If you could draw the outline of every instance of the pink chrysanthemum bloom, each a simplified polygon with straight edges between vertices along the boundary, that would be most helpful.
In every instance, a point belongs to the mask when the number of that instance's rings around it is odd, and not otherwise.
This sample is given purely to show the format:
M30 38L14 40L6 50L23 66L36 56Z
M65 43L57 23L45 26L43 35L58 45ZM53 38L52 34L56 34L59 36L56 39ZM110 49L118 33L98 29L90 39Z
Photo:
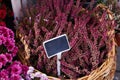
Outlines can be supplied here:
M7 53L5 54L9 63L10 61L11 63L12 59L13 59L11 54Z
M14 47L13 52L12 50L12 55L13 57L16 56L17 50L18 52L18 47Z
M0 73L0 80L9 80L8 71L6 70L2 70Z
M11 66L11 74L21 74L22 70L21 66L17 64L15 64Z
M0 35L0 39L2 42L2 44L5 44L6 40L6 38L4 36Z
M18 74L12 74L12 77L11 75L10 80L21 80L21 76Z
M7 59L6 55L4 54L0 54L0 61L4 66L6 64L8 60Z

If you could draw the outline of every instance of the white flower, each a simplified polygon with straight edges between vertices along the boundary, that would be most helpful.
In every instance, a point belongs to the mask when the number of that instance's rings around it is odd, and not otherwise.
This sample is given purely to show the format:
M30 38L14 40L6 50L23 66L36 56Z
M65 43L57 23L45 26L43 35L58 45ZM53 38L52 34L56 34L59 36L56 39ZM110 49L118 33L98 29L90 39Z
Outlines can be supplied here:
M35 75L35 77L39 77L40 78L41 77L41 73L40 72L36 72Z
M28 71L27 72L27 73L29 76L32 72L33 74L34 68L31 66L30 66Z
M30 78L34 79L35 78L35 74L34 73L30 73Z
M48 80L48 78L46 74L41 74L41 79L39 80Z
M34 67L30 66L29 69L30 70L34 70Z

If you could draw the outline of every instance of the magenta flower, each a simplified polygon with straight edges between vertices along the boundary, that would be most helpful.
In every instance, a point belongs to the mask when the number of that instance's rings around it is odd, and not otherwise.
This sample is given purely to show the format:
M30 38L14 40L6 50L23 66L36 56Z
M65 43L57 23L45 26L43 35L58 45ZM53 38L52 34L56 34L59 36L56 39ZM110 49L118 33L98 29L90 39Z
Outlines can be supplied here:
M9 46L11 42L11 39L9 38L7 38L5 44L5 46Z
M0 30L0 35L4 35L2 36L9 38L14 39L14 35L13 31L5 27L1 27Z
M24 72L22 73L26 75L28 70L28 67L26 65L22 65L22 71Z
M6 64L8 60L7 59L6 55L4 54L0 54L0 61L4 66Z
M12 44L9 44L9 46L7 46L8 51L13 51L14 47L15 47L14 43L10 43Z
M16 56L17 50L18 52L18 47L14 47L13 52L12 50L12 55L13 57Z
M21 66L17 64L13 64L15 65L12 65L10 69L11 69L11 74L21 74L22 70Z
M0 35L0 39L2 42L2 44L5 44L6 40L6 38L4 36Z
M18 74L12 74L12 77L11 75L10 80L21 80L21 76Z
M11 54L6 53L5 55L6 55L8 62L11 62L12 60L13 59Z
M8 71L6 70L2 70L0 73L0 80L9 80Z
M7 32L7 28L5 27L0 27L0 35L6 32Z
M19 61L14 61L12 65L18 65L22 66L21 62Z
M13 57L15 57L18 50L18 48L19 47L15 46L14 33L12 32L13 31L5 27L0 27L0 46L5 49L1 49L0 58L0 80L23 80L22 76L23 77L24 77L25 79L28 68L27 66L23 65L18 61L12 61L13 59ZM6 63L9 62L9 64ZM4 52L7 51L9 52Z
M0 45L2 45L2 40L0 38Z
M9 37L9 35L7 31L6 32L5 31L3 35L5 36L3 37Z
M0 69L1 69L3 64L0 62Z
M10 38L13 38L14 40L14 35L13 31L9 30L9 34Z

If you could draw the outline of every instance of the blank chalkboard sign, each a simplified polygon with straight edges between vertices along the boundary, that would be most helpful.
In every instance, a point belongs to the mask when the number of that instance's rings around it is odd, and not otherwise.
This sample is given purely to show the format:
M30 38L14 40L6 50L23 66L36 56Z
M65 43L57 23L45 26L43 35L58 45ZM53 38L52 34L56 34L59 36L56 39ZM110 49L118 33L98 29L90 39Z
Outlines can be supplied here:
M68 35L64 34L62 35L61 35L57 37L51 39L44 42L43 43L44 48L48 58L52 57L58 54L59 53L65 52L71 49L70 48L70 47L67 36Z

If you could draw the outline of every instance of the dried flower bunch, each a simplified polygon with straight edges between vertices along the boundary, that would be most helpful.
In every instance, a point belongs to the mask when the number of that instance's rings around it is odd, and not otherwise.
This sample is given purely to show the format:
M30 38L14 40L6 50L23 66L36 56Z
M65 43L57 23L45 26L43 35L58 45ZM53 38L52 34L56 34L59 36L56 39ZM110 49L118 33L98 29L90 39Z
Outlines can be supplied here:
M28 68L28 67L24 65L22 65L19 61L15 61L14 57L15 57L18 50L17 46L15 44L14 35L13 31L5 27L1 26L0 27L0 80L19 80L23 78L23 76L24 78L27 72Z
M114 25L114 20L111 20L108 14L110 13L107 8L105 8L97 7L92 10L83 9L79 0L73 1L75 0L38 0L37 5L36 5L24 10L24 15L25 15L19 22L19 30L18 28L19 37L21 37L21 41L26 45L27 45L27 49L25 48L27 51L26 54L19 53L25 56L27 55L27 58L30 64L42 72L47 74L48 75L57 77L57 73L56 56L49 59L47 57L44 50L42 45L43 41L44 41L62 34L67 34L70 43L71 49L71 50L62 54L61 65L61 73L62 71L60 78L76 78L81 77L87 75L93 70L97 68L104 62L107 57L107 53L111 50L112 46L111 40L115 36L111 34L113 33L108 33L109 31L114 29L115 23ZM21 44L18 46L23 49L23 46L20 46Z

